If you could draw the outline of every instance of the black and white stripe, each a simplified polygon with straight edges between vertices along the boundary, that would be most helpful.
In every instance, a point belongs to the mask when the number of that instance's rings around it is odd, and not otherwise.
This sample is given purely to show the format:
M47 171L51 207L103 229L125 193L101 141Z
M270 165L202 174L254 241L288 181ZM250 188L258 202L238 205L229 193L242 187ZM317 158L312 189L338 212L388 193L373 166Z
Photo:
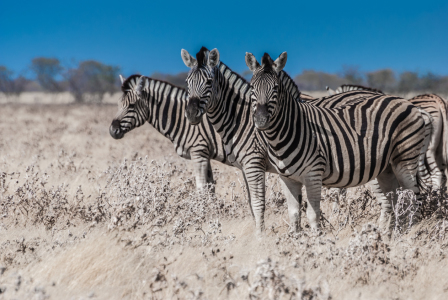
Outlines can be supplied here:
M229 165L220 136L215 131L211 123L206 119L197 126L192 126L185 117L186 103L186 90L166 82L139 75L133 75L125 80L122 77L122 98L119 104L119 110L110 127L110 135L117 139L122 138L124 134L139 126L143 125L146 121L173 143L177 154L182 157L193 161L195 165L196 183L198 189L204 188L208 183L213 183L213 176L210 162L210 158Z
M191 68L187 78L188 92L187 117L192 124L197 124L205 114L222 139L228 159L233 165L241 169L248 185L250 206L255 219L257 233L259 234L264 231L265 189L265 172L275 172L274 168L268 163L265 143L259 132L254 128L250 110L250 88L249 83L219 60L219 53L217 49L210 51L203 46L194 59L186 50L182 50L182 58L187 67Z
M281 176L300 186L305 184L309 203L307 214L311 226L317 229L320 212L321 190L322 185L338 187L351 187L363 184L376 178L385 194L399 186L412 190L420 202L420 193L417 181L419 168L423 163L424 154L427 148L431 131L431 118L429 114L420 110L403 99L368 91L352 91L312 101L318 104L299 101L293 91L298 90L293 81L287 74L281 71L286 63L286 53L283 53L274 63L268 54L264 54L261 66L252 54L246 53L246 63L253 74L251 82L251 97L255 127L262 131L268 146L269 159ZM324 107L326 103L330 103L329 109ZM296 222L300 222L299 214Z
M266 142L261 134L256 129L251 115L250 100L250 90L249 83L243 78L231 70L223 63L219 61L219 53L217 49L210 51L203 47L197 54L195 59L184 50L182 52L182 58L185 64L191 68L187 80L189 91L189 98L187 108L187 116L193 124L198 123L205 113L209 118L217 132L221 135L230 161L242 170L247 179L250 193L251 207L255 217L257 232L263 231L264 223L265 189L264 172L276 172L269 161ZM289 216L291 221L296 220L299 213L302 199L301 186L285 177L281 177L285 195L287 199ZM292 230L298 230L300 224L292 221ZM307 100L315 99L308 96Z
M427 152L426 150L425 163L426 169L430 177L425 183L426 185L430 186L434 189L438 189L442 187L446 184L448 155L448 130L446 127L447 121L448 103L441 97L435 94L422 94L409 99L409 102L418 107L424 110L431 115L433 128L429 145ZM382 91L375 89L358 85L351 85L347 84L339 87L334 91L327 87L327 89L331 95L339 94L344 92L358 90L371 91L384 94Z

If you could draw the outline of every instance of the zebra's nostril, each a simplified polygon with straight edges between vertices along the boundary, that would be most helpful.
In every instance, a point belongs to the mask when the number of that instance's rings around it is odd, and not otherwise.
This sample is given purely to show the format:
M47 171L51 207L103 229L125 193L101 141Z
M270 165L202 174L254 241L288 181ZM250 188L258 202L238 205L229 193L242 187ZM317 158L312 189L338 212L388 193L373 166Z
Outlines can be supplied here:
M121 139L124 135L125 131L122 131L120 127L119 126L119 122L113 122L110 127L109 130L110 135L115 139Z

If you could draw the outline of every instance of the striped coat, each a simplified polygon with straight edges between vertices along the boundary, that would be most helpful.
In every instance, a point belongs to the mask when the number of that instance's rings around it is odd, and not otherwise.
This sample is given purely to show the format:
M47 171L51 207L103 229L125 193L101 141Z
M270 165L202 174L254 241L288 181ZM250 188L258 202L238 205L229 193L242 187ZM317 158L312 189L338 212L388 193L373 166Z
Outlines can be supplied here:
M266 141L263 134L256 129L251 113L250 98L250 88L248 82L220 61L218 49L210 51L203 47L197 54L195 59L186 51L182 49L182 58L187 67L191 69L187 77L188 91L187 117L192 124L198 124L205 114L222 138L229 160L236 166L240 168L247 179L249 188L251 207L255 217L257 233L262 233L264 226L265 192L265 172L277 172L269 160ZM291 220L296 220L299 212L302 196L301 188L293 184L286 178L282 177L283 188L288 202L288 212ZM300 224L292 223L293 230L298 230ZM362 91L358 96L363 95Z
M261 66L251 53L246 53L246 63L254 74L251 81L251 97L255 125L264 135L268 144L269 159L280 175L298 186L306 185L309 203L307 215L312 227L317 229L320 212L321 185L340 187L350 187L363 184L377 177L384 192L394 191L396 185L413 190L420 201L420 192L417 182L418 170L422 163L431 131L430 115L418 109L403 99L366 91L355 91L319 99L320 105L298 101L293 91L297 89L289 76L279 77L286 62L286 53L282 54L275 62L265 53ZM331 108L324 108L324 102L333 103ZM298 213L297 222L301 218ZM338 105L341 100L344 104Z
M221 138L215 131L211 123L206 119L197 126L192 126L185 117L186 97L187 93L184 89L162 81L139 75L133 75L126 79L122 79L122 87L123 95L119 105L119 110L110 127L110 135L118 140L133 129L142 125L147 122L172 142L178 155L194 162L197 188L202 189L208 184L213 183L213 176L210 163L210 159L229 165Z

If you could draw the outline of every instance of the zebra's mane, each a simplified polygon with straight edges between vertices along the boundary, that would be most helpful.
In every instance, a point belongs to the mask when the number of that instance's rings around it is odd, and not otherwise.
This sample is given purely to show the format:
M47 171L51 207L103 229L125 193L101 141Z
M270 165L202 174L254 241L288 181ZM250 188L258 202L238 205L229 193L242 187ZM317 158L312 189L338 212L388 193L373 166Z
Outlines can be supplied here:
M271 70L272 68L273 63L274 63L272 59L269 54L265 52L262 58L261 63L262 61L262 66L266 69Z
M121 87L122 92L127 92L133 90L135 90L137 83L139 79L142 75L136 74L129 76L123 83Z
M137 83L141 76L142 77L143 77L144 81L143 83L147 82L148 81L155 81L169 85L178 89L182 91L186 91L186 89L184 88L171 83L163 80L156 79L149 77L137 74L136 74L129 76L123 83L121 88L123 92L127 92L133 90L135 90ZM143 88L147 85L143 84Z
M381 90L373 88L367 87L360 85L349 84L345 84L343 85L342 85L335 90L335 94L339 94L344 92L357 90L370 91L372 92L384 94Z
M240 89L241 92L245 92L250 86L250 82L246 80L246 79L236 72L234 71L221 61L220 62L217 67L218 67L221 72L227 80L232 80L235 82L239 80L241 82L240 86L236 87L236 88ZM241 87L246 86L244 90ZM230 77L234 77L233 79Z
M202 46L202 47L196 55L197 62L197 66L200 67L207 64L208 53L210 52L206 47Z
M301 93L297 85L293 79L284 71L282 70L279 75L280 79L287 91L294 99L299 100L300 100L301 94Z
M427 98L437 98L443 100L443 98L436 94L420 94L422 95L418 95L408 100L424 99Z

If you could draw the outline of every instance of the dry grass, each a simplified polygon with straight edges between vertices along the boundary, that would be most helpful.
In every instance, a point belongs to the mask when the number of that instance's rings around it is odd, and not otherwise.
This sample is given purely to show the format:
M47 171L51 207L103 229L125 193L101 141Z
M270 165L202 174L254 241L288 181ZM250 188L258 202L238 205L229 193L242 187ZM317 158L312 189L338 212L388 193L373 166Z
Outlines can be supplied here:
M379 207L369 190L363 187L351 189L337 212L333 212L331 201L323 201L322 234L314 234L308 230L305 213L302 217L303 232L297 234L289 234L285 200L280 190L277 176L270 174L267 179L267 228L264 240L254 239L254 228L241 175L236 169L213 162L217 193L196 192L189 162L175 156L172 144L148 126L134 130L121 140L113 140L108 133L108 127L116 111L116 106L76 105L10 105L0 109L0 142L0 299L284 299L444 299L448 297L446 234L448 225L447 195L438 191L431 193L424 205L423 220L410 229L400 219L391 239L385 238L375 225L379 214ZM406 190L401 195L401 204L406 203Z

